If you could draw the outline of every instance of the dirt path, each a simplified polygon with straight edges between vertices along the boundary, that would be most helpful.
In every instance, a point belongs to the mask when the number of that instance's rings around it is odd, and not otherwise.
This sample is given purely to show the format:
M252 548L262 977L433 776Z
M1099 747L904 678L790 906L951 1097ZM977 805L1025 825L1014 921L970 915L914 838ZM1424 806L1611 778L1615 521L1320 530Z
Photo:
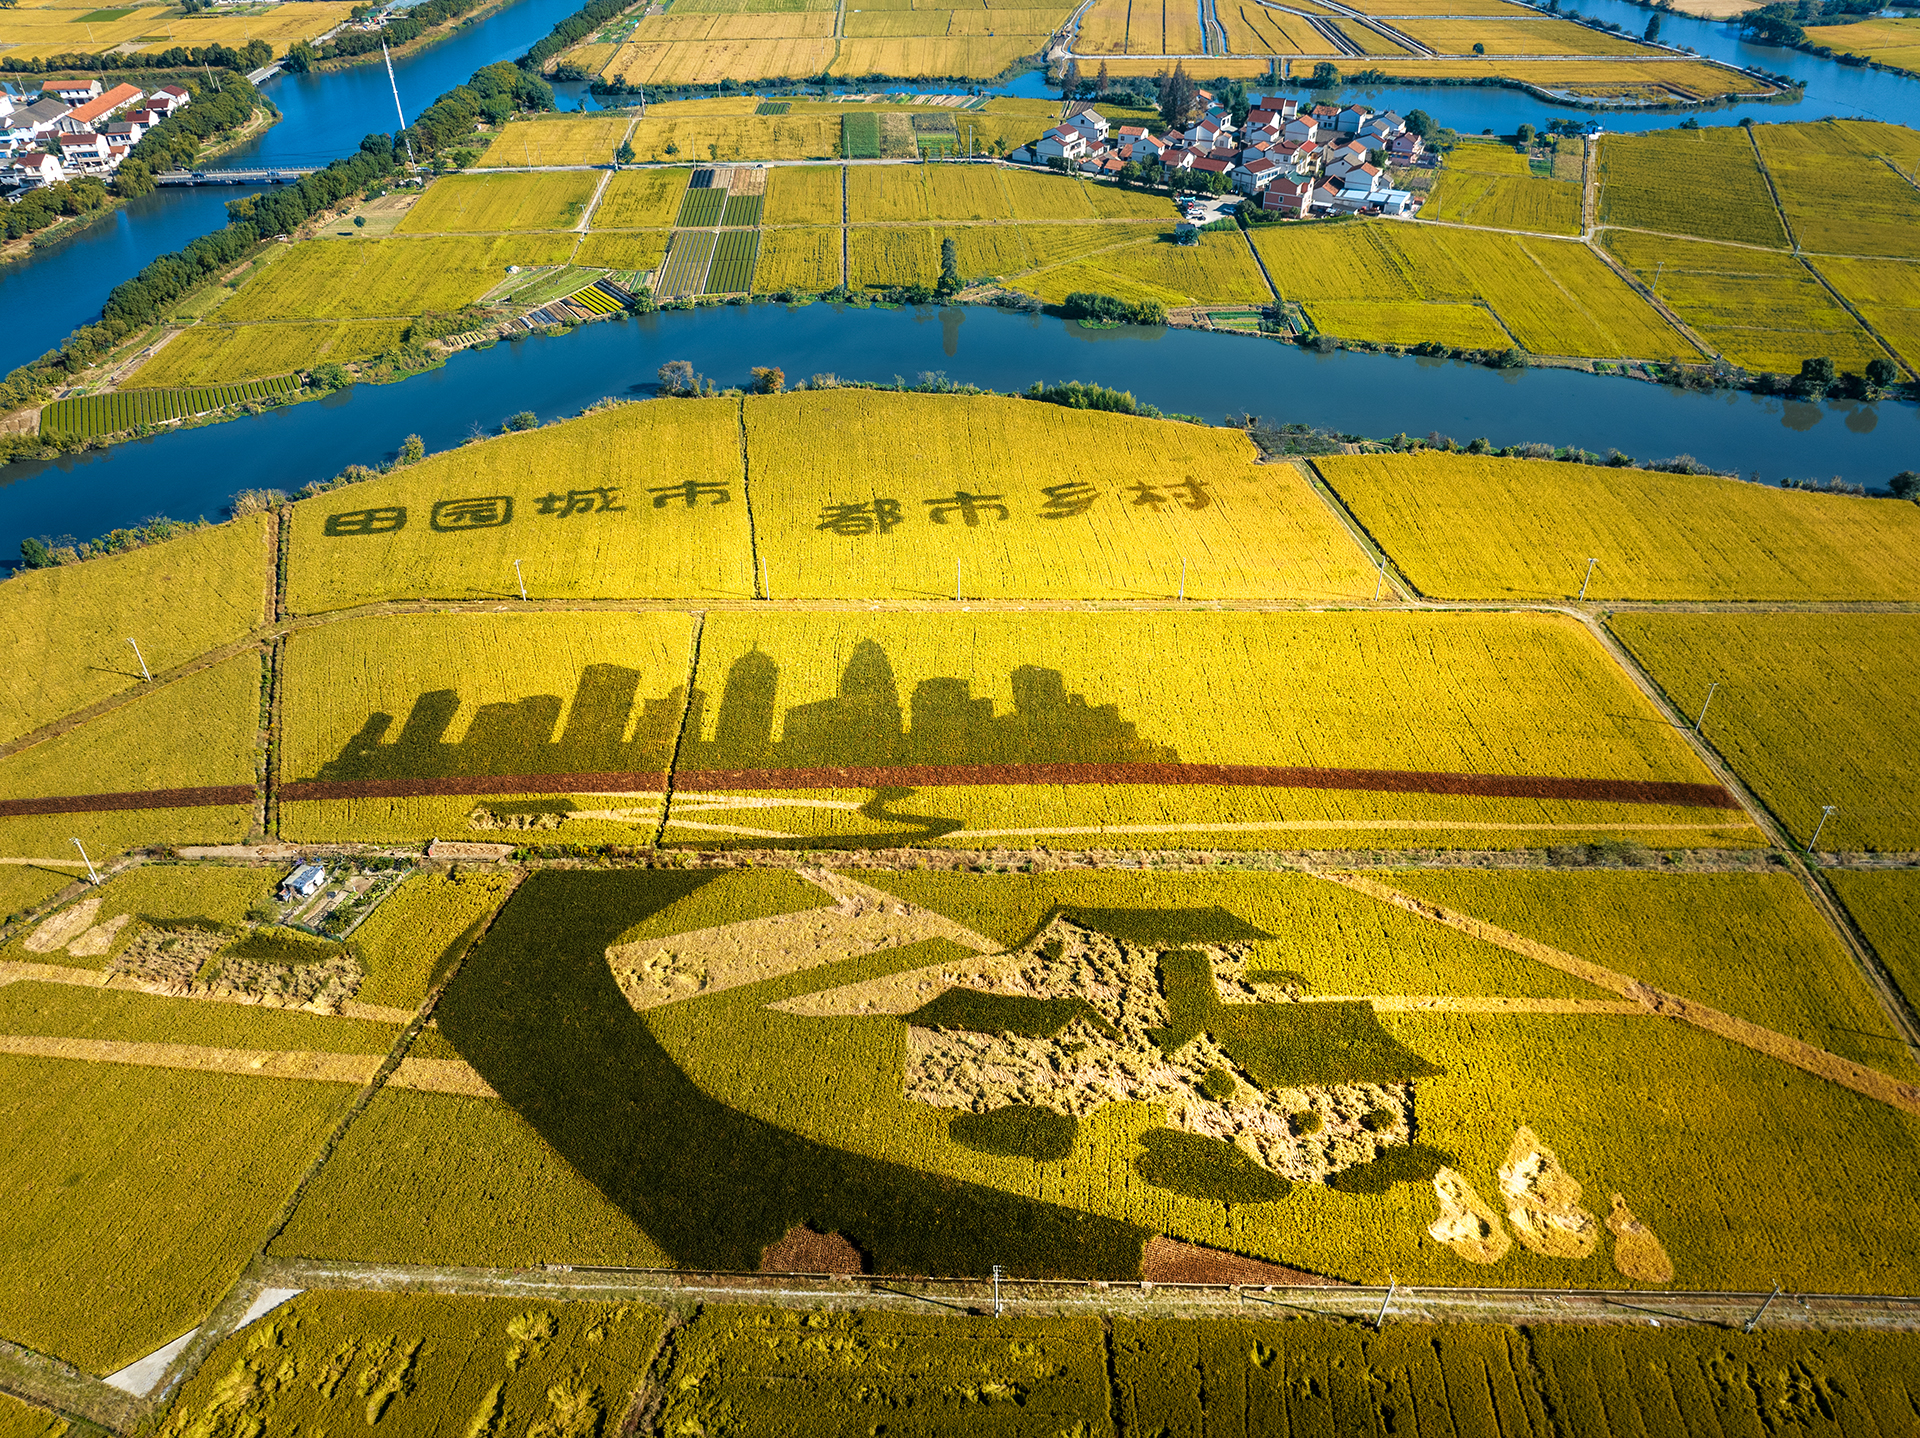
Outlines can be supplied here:
M1524 956L1641 1005L1650 1014L1672 1017L1920 1117L1920 1086L1901 1081L1821 1049L1702 1004L1652 987L1637 979L1454 910L1414 898L1377 881L1352 874L1317 871L1319 876L1424 918Z

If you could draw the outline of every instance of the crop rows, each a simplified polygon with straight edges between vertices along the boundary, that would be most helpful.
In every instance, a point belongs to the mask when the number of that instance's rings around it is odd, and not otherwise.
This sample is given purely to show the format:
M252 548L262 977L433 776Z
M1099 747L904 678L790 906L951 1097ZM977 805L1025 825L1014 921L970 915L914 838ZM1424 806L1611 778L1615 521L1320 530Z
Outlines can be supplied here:
M855 112L842 116L842 156L851 159L876 159L881 157L881 142L878 114Z
M83 438L124 432L142 425L157 424L219 410L229 406L289 394L298 389L298 382L289 375L237 384L180 389L133 390L116 393L59 400L45 406L41 413L41 434L49 438Z
M702 291L709 294L744 294L751 288L759 236L756 230L727 230L720 233L713 252L712 263Z
M1788 248L1787 238L1743 127L1709 127L1692 130L1673 129L1638 135L1608 135L1599 142L1600 224L1733 241L1781 249Z
M729 195L725 189L710 185L705 187L691 187L687 190L675 222L676 226L686 228L705 228L718 226Z
M754 227L760 225L763 200L763 194L752 194L730 195L726 199L720 224L726 227Z
M675 298L702 292L709 263L714 253L716 233L708 230L678 230L674 234L667 260L657 291L661 298Z

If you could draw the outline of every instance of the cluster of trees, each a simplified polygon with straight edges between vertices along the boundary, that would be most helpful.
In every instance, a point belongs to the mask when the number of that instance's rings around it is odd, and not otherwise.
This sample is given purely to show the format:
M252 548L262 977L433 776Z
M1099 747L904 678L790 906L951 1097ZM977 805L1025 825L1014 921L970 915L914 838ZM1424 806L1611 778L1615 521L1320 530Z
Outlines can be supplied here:
M536 72L502 61L479 69L468 81L438 98L395 143L410 141L416 158L425 159L440 151L454 149L471 136L477 123L483 120L492 125L504 124L516 111L546 110L553 108L553 88Z
M359 151L291 185L228 203L229 225L194 240L181 251L159 257L108 294L101 320L74 331L61 348L13 371L0 386L0 409L14 409L31 402L50 386L84 370L113 346L152 322L166 308L205 281L244 258L258 241L291 231L306 218L390 174L394 167L391 143L383 134L364 139ZM19 439L37 448L37 437L24 436Z
M1166 322L1166 309L1161 303L1149 300L1130 303L1113 296L1091 292L1075 292L1068 295L1063 303L1063 309L1068 318L1110 324L1128 323L1162 327Z
M143 173L189 167L206 143L244 127L264 99L244 76L229 77L216 92L201 86L189 86L193 103L169 116L147 133L134 146L122 166L136 162ZM122 194L145 193L142 189L121 188ZM141 182L137 175L131 183Z
M1153 418L1163 418L1163 412L1151 404L1139 401L1129 392L1119 391L1096 384L1070 381L1051 385L1036 383L1023 393L1025 398L1075 409L1104 411Z
M1803 27L1849 24L1869 17L1883 8L1884 0L1777 0L1740 17L1741 28L1752 38L1761 42L1790 47L1810 47ZM1817 47L1820 52L1831 53L1828 47Z
M641 0L589 0L588 4L555 25L549 35L537 42L519 62L521 68L538 75L546 60L579 41Z
M116 529L92 541L77 541L69 536L54 538L26 538L21 541L21 567L30 569L47 568L100 556L124 552L168 540L207 526L205 521L176 521L159 516L140 527Z
M1864 373L1839 372L1832 358L1821 357L1804 360L1799 373L1790 383L1789 391L1797 396L1817 398L1830 395L1836 398L1851 399L1869 399L1876 391L1890 387L1898 381L1899 371L1892 361L1883 356L1870 360L1864 368Z
M23 238L64 218L92 213L105 207L109 201L107 189L100 180L90 177L81 177L74 180L32 190L17 202L0 207L0 232L8 239Z
M227 69L243 74L266 64L273 58L272 46L257 38L238 50L216 42L204 47L175 46L163 51L144 53L103 53L68 52L35 58L0 57L0 73L61 74L72 72L119 72L141 70Z
M384 43L393 46L405 45L436 27L457 19L480 6L485 0L425 0L420 4L404 11L378 30L348 30L316 49L303 40L291 47L285 62L286 69L305 74L314 62L373 53ZM354 7L356 19L363 7Z

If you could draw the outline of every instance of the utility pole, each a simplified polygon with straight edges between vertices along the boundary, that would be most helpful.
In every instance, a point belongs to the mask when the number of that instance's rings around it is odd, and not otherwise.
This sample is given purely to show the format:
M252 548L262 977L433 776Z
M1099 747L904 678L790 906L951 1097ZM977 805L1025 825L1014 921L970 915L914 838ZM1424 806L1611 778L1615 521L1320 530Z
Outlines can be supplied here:
M1584 602L1594 568L1597 562L1597 557L1590 557L1588 566L1578 598Z
M1745 1333L1750 1335L1764 1314L1781 1291L1781 1286L1776 1282L1772 1293L1768 1296L1759 1309L1747 1322L1744 1329Z
M1382 1331L1387 1309L1397 1290L1397 1280L1390 1278L1390 1288L1382 1303L1373 1326L1376 1332Z
M993 1298L993 1316L998 1319L1002 1313L1002 1303L1000 1291L1000 1283L1003 1271L1001 1265L995 1264L992 1268Z
M388 49L383 36L382 41L382 49L396 110L401 135L407 151L409 167L414 169L417 165L410 140L405 133L407 128Z
M1187 583L1187 560L1182 556L1181 563L1181 577L1179 593L1179 599L1184 602Z
M134 638L128 637L126 641L132 646L143 672L143 676L148 682L152 682L152 676L137 643Z
M80 852L89 873L91 883L97 886L100 882L99 877L87 854L80 840L75 836L71 841Z
M528 597L521 568L522 561L516 558L514 565L516 576L521 598L527 602Z
M1696 735L1700 732L1707 709L1717 688L1717 681L1710 683L1709 691L1695 724Z
M1810 841L1805 852L1808 857L1813 856L1814 848L1828 818L1837 810L1837 806L1831 804L1823 806L1822 816Z

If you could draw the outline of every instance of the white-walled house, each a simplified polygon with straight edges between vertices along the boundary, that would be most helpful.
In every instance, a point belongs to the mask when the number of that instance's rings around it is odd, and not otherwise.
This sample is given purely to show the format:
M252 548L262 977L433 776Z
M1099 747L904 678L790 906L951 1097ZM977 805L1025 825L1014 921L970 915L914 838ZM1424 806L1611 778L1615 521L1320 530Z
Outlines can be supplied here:
M1366 106L1350 105L1338 111L1335 124L1341 134L1357 134L1361 127L1371 118L1372 112Z
M1232 171L1230 178L1235 188L1244 194L1256 195L1262 192L1268 185L1284 176L1283 168L1271 159L1261 157L1244 162Z
M50 184L62 182L67 177L59 157L47 152L32 152L14 156L7 163L7 172L10 179L23 180L31 184Z
M1106 119L1093 110L1082 110L1072 115L1062 123L1061 128L1071 128L1082 136L1089 144L1095 145L1105 142L1109 132L1109 125Z
M1087 152L1087 140L1079 130L1062 126L1048 130L1036 144L1035 151L1042 163L1055 159L1075 162Z
M1304 217L1311 214L1314 208L1314 185L1310 179L1282 178L1271 182L1262 192L1262 207L1267 210Z
M60 101L70 107L81 105L99 97L102 93L102 84L98 78L84 80L65 80L49 82L42 87L42 95Z
M1290 143L1317 141L1320 137L1319 128L1311 115L1298 115L1286 124L1283 134L1284 140Z
M148 106L169 115L191 103L191 93L176 84L163 87L148 98Z

